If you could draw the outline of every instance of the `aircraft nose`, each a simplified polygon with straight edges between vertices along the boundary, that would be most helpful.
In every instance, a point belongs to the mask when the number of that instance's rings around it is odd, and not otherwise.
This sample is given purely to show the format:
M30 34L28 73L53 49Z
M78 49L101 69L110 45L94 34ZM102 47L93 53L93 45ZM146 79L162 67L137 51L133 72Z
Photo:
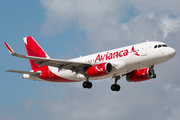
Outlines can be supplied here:
M168 52L171 59L172 58L176 55L176 53L175 49L171 48L170 48Z

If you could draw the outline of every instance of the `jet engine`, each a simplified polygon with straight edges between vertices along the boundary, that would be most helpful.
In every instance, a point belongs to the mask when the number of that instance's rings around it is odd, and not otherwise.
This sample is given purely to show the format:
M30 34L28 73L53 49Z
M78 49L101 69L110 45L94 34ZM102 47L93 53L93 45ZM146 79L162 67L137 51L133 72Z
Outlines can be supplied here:
M127 81L130 82L137 82L144 81L148 80L152 78L156 78L156 74L154 73L154 69L152 68L146 67L148 68L144 68L136 70L130 73L126 76Z
M112 67L111 63L101 63L96 65L89 67L91 68L88 68L86 72L87 74L87 76L92 77L97 77L107 75L110 73L111 73L112 69Z

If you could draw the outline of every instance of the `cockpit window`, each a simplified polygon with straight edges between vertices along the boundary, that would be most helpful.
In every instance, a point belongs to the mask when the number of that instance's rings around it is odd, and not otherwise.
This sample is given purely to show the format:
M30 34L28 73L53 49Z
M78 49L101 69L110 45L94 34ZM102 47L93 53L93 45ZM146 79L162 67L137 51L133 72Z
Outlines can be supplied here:
M167 45L164 44L161 46L165 47L169 47Z
M158 48L162 47L162 45L158 45Z
M162 45L155 45L154 48L167 47L169 47L165 44L160 44Z

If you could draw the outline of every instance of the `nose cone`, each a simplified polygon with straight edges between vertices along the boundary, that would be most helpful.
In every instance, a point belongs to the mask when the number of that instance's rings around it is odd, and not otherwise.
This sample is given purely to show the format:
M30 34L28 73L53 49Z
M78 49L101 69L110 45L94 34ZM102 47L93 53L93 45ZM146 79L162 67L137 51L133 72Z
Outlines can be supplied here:
M172 58L176 55L176 53L175 49L171 48L170 48L168 52L171 59Z

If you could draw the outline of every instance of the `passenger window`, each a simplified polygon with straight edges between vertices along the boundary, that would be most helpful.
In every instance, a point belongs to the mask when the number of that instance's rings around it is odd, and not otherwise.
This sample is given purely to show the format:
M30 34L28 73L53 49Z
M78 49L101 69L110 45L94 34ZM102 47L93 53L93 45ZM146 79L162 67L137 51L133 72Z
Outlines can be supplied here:
M157 46L156 44L154 48L157 48Z
M162 47L162 45L158 45L158 48Z

